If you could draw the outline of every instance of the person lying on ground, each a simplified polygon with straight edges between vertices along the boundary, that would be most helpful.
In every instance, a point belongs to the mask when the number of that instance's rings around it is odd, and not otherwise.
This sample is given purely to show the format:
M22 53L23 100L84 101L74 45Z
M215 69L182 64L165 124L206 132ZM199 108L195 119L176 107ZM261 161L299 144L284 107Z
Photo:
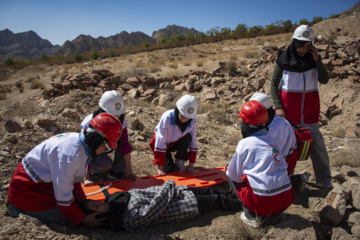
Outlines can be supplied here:
M219 209L237 211L241 210L241 203L231 191L227 190L216 190L210 187L201 188L197 187L177 186L173 180L169 180L159 186L154 186L144 189L132 189L127 192L117 192L110 195L106 198L104 202L92 200L85 200L80 205L82 210L87 214L100 213L97 218L107 218L102 227L118 231L123 230L131 232L137 232L147 229L151 224L168 222L179 221L191 218L203 213Z

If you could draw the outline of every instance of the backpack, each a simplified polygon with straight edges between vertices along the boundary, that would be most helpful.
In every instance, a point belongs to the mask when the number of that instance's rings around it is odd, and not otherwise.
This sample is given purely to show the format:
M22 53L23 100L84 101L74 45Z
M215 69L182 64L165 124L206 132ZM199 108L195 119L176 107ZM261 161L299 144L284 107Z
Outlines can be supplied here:
M309 128L307 127L301 127L301 128L289 120L285 118L292 126L294 130L296 136L297 144L297 153L298 161L303 161L308 159L310 154L310 152L312 145L313 140L312 140Z

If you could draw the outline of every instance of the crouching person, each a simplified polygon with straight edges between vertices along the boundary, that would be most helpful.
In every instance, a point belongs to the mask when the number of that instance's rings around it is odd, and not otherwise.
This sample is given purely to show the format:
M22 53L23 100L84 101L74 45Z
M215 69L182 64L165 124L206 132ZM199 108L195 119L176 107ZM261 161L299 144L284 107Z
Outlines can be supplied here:
M155 129L154 136L150 144L150 148L153 150L154 156L153 164L158 165L158 175L164 175L173 172L181 171L194 172L194 165L197 153L197 142L196 135L197 123L196 118L198 106L198 103L194 96L186 94L177 101L175 109L168 110L164 113ZM175 164L171 152L175 152ZM189 164L186 168L184 165L187 160L189 160Z
M241 218L245 223L255 227L259 227L265 218L271 216L277 216L278 219L285 219L284 211L295 201L295 193L292 184L298 188L301 186L301 176L293 176L291 181L288 175L288 165L276 144L276 139L269 134L266 125L269 118L267 110L264 105L251 99L250 101L244 104L239 115L243 119L242 128L243 139L237 145L236 151L227 168L226 173L229 179L230 188L236 193L243 205L243 211Z
M107 152L111 151L117 147L117 142L121 135L122 129L120 121L115 117L108 113L103 113L98 115L90 121L89 128L81 133L65 133L54 136L43 142L38 145L25 156L16 169L11 179L8 193L7 206L7 213L13 217L18 217L20 213L39 219L42 223L47 224L54 223L72 227L81 223L89 227L99 227L104 219L99 219L95 217L98 214L85 215L78 206L79 202L86 199L80 183L85 178L87 171L89 162L100 155L104 158Z

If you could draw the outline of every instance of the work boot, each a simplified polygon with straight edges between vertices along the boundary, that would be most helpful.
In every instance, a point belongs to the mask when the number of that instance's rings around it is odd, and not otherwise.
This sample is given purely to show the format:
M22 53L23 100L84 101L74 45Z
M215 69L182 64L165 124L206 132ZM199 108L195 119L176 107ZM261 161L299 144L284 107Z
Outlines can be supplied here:
M309 174L306 172L302 174L301 175L301 182L299 187L298 192L300 192L300 193L304 191L307 181L308 183L309 178Z
M221 195L223 205L221 209L227 211L241 211L242 209L242 202L231 192L229 192L225 194L220 194L220 197Z

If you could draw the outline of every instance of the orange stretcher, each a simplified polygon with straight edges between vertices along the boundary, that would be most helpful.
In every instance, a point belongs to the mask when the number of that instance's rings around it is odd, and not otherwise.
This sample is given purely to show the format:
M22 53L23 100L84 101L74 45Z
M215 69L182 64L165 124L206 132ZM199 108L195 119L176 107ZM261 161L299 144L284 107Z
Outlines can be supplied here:
M148 187L157 185L161 185L168 180L174 180L177 185L180 185L192 187L204 187L211 186L222 183L228 181L225 172L225 168L212 168L210 169L195 169L192 173L182 172L184 171L171 173L167 175L162 176L156 175L143 177L139 177L135 179L125 179L105 182L97 183L84 184L82 187L86 195L87 199L95 200L99 200L103 201L105 197L113 193L120 191L127 191L134 188L143 189Z

